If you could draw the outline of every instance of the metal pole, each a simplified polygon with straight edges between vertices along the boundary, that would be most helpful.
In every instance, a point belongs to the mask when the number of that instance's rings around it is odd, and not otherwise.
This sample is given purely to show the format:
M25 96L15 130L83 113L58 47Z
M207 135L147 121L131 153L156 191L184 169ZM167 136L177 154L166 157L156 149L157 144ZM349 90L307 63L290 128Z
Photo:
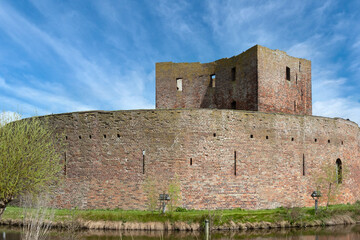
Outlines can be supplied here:
M205 239L208 240L209 240L209 221L207 218L205 221Z
M165 214L165 200L163 200L163 202L162 206L163 204L162 209L162 213Z
M315 214L316 214L318 207L318 199L315 199Z

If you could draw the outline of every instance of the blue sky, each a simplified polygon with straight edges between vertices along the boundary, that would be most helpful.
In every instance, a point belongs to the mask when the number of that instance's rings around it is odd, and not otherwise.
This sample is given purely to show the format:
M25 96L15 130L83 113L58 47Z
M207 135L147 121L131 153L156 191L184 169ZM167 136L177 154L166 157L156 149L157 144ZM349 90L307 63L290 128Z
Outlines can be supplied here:
M238 54L254 45L259 44L269 48L283 50L293 56L312 60L313 101L313 115L348 118L360 124L360 1L310 0L233 1L219 0L200 1L196 0L128 0L114 1L116 0L22 1L1 0L0 5L0 109L9 112L20 112L26 116L88 110L111 110L155 108L155 63L164 61L183 62L208 62Z

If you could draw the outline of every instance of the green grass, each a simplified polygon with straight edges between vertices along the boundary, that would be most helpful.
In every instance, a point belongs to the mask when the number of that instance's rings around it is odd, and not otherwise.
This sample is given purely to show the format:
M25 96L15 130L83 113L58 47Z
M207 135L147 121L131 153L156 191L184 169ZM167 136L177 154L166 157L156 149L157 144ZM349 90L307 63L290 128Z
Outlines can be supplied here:
M266 210L244 210L240 209L224 210L183 210L183 212L169 212L163 215L157 212L133 210L78 210L54 209L55 213L55 221L64 221L79 218L84 220L101 221L144 222L171 222L180 221L190 223L198 222L203 223L205 219L211 219L214 225L220 225L231 222L240 223L269 222L271 223L285 221L292 223L312 222L316 220L324 221L329 218L339 215L348 215L358 220L360 219L360 202L352 205L333 205L326 209L322 206L315 216L313 208L281 208ZM23 216L23 209L18 207L8 207L2 217L4 219L14 219L21 220Z

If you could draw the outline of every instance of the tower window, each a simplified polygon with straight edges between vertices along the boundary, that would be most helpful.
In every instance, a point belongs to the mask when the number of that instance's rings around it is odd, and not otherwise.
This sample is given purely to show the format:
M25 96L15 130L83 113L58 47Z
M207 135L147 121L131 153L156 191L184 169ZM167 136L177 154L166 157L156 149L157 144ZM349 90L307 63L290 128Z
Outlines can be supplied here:
M301 72L301 62L299 60L299 72Z
M236 68L235 67L231 69L231 80L234 81L236 80Z
M178 78L176 79L177 87L177 91L182 91L182 78Z
M290 81L290 68L288 67L286 67L286 80Z
M213 74L211 75L210 76L210 87L215 88L215 84L216 76L217 75Z
M233 101L231 104L231 109L236 109L236 101Z
M190 166L192 166L192 158L190 158Z

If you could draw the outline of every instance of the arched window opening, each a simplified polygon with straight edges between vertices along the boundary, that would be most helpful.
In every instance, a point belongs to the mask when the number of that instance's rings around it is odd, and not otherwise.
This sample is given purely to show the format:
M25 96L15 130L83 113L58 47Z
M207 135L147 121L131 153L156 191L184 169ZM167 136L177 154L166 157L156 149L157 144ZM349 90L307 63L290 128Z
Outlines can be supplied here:
M337 183L340 184L342 183L342 163L340 159L337 159L336 162L336 169Z
M216 75L215 74L211 74L213 75L210 75L210 87L215 88Z

